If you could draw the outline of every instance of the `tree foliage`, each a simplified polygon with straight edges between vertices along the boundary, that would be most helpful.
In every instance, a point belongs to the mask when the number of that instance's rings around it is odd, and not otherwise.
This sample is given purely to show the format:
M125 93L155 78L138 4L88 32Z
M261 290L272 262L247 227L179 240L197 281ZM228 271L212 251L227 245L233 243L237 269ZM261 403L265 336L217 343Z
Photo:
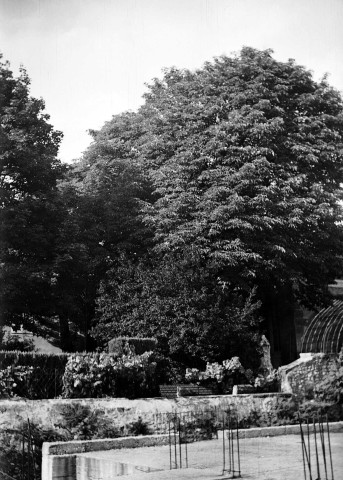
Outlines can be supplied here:
M95 301L100 282L109 266L111 260L116 258L122 251L133 257L145 251L149 242L149 231L143 223L140 214L140 199L146 198L148 191L146 183L138 166L124 159L99 157L99 151L104 154L96 142L85 155L81 162L70 167L68 173L60 185L60 195L64 212L64 219L58 234L56 255L54 263L54 288L56 309L63 326L64 348L71 350L76 347L71 345L69 331L70 324L84 336L83 348L89 349L93 342L88 335L95 312Z
M56 157L60 134L49 125L43 102L29 97L29 80L24 70L16 80L6 63L1 65L0 96L1 129L0 172L2 198L1 217L3 221L1 240L3 287L1 300L7 321L25 315L58 316L65 349L69 349L70 325L87 338L92 324L93 335L102 346L115 335L156 336L168 354L195 363L206 360L219 361L234 355L249 356L256 346L255 332L261 315L267 328L287 309L291 311L293 297L310 308L320 307L328 300L327 285L340 275L342 270L342 207L343 107L341 95L330 86L326 77L315 83L310 72L293 61L281 62L274 60L271 50L261 51L245 47L237 56L217 58L195 71L170 68L148 86L144 105L137 111L116 115L98 131L92 131L93 142L80 161L70 166L61 181L62 168Z
M113 268L109 278L100 291L98 336L110 331L110 324L116 333L154 335L166 327L165 335L172 349L173 338L177 337L178 347L200 355L201 348L209 357L216 356L209 343L200 347L197 332L213 322L211 334L219 343L223 330L214 319L220 319L229 331L233 322L229 312L223 313L229 307L234 291L247 300L253 288L264 303L262 311L268 323L272 315L273 305L287 291L304 305L314 308L325 303L328 297L327 285L342 272L342 209L340 203L342 196L343 113L341 95L329 85L326 78L315 83L310 72L293 61L279 62L272 58L272 52L243 48L239 55L232 57L220 57L195 72L173 68L165 70L162 79L154 79L145 96L145 103L137 112L115 116L96 134L95 143L99 147L97 162L123 158L139 165L152 185L151 197L146 199L143 207L144 221L154 234L154 252L160 262L148 267L135 263ZM196 280L182 262L190 251L199 259L196 269L201 278ZM225 287L225 307L218 316L217 308L223 297L216 283L218 278ZM170 309L174 311L172 321L167 321ZM208 293L202 298L203 286ZM171 291L162 294L163 288Z
M14 78L9 63L0 63L0 105L1 125L0 136L1 140L0 153L0 174L1 204L5 205L21 200L27 196L48 193L56 185L56 181L61 171L61 165L56 156L62 133L55 130L48 122L50 116L44 112L45 105L43 100L31 97L29 92L30 80L24 68L20 68L20 74L18 78Z
M29 91L30 80L22 67L19 77L15 79L8 63L0 63L0 213L1 293L0 302L3 321L7 323L22 323L24 316L51 314L51 302L50 279L55 241L59 224L59 213L56 201L56 184L63 171L63 167L56 157L61 136L48 122L49 116L45 113L43 100L31 97Z
M334 279L341 270L342 230L340 223L342 216L341 200L343 129L342 100L338 92L329 86L325 78L319 83L314 82L310 73L290 60L284 64L273 59L270 52L244 48L239 56L234 58L220 57L197 72L166 70L163 80L154 80L141 111L149 119L149 128L156 141L149 144L143 155L150 168L158 198L147 210L147 219L155 226L157 245L163 251L182 249L184 245L192 245L223 267L227 280L251 284L263 281L272 284L293 284L299 297L312 306L319 303L326 284Z
M243 292L228 289L208 266L202 265L198 258L190 253L181 255L166 255L162 257L133 261L124 256L114 263L100 289L98 304L98 318L93 333L97 338L99 343L105 345L110 338L123 335L134 336L148 336L157 338L163 353L187 364L198 365L206 361L222 360L229 356L240 354L247 364L256 366L258 339L257 335L259 319L256 312L260 304L250 295L247 299Z
M223 280L250 286L259 282L282 286L291 283L300 299L311 306L321 303L327 284L339 274L341 267L342 230L340 223L342 216L341 200L343 128L342 100L338 92L331 88L325 78L318 83L313 80L311 73L291 60L284 63L274 60L270 52L244 48L237 57L219 57L196 72L173 68L165 70L163 78L154 80L145 96L145 103L137 113L124 114L113 117L94 138L99 160L107 162L109 158L124 158L140 164L153 184L153 196L145 203L145 221L154 230L156 251L179 251L191 246L222 268Z

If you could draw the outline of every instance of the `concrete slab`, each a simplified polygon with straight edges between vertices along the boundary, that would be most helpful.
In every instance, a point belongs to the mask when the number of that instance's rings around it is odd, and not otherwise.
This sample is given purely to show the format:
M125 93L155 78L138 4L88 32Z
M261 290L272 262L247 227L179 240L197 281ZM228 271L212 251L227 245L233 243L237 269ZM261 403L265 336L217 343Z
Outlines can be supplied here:
M171 480L175 479L182 480L210 480L230 478L229 474L222 476L223 464L223 440L221 436L217 439L189 444L187 451L188 457L188 468L170 469L170 453L169 446L160 446L131 449L111 450L104 452L89 452L77 455L90 459L100 459L105 462L118 462L139 465L162 471L129 472L122 477L128 480ZM286 436L270 437L246 438L240 440L241 477L254 480L291 480L304 478L301 442L300 435L284 435ZM334 472L333 479L338 480L343 480L343 433L331 433L331 446ZM311 454L311 459L313 478L317 478L314 443L312 437ZM327 478L331 478L330 462L328 454L328 447L326 443ZM320 450L320 468L321 478L326 478L322 454ZM185 467L185 446L182 444L182 462ZM172 452L173 467L175 467L175 452L173 447ZM110 478L102 476L101 480L114 480L115 476ZM179 448L177 444L177 461L179 466ZM237 457L234 457L235 466L237 470ZM228 465L228 452L226 458L226 465ZM226 438L226 453L228 446Z

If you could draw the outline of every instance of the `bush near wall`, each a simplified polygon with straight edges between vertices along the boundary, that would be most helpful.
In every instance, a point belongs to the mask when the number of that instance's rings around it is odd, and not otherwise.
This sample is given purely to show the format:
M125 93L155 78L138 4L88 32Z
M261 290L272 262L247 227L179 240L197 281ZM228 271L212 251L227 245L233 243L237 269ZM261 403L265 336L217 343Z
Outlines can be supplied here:
M338 404L343 407L343 347L338 356L336 363L331 363L328 370L327 374L323 380L315 385L314 390L314 397L319 400Z
M108 396L113 397L124 397L132 399L142 397L152 397L158 395L158 382L155 375L156 367L156 363L150 351L141 355L125 355L119 358L108 354L98 353L86 354L81 356L76 354L70 356L65 369L65 373L63 379L63 396L66 398L99 398Z
M155 338L123 337L117 337L108 342L108 352L118 357L123 355L127 355L131 353L137 355L141 355L146 352L153 351L157 348L157 341Z
M248 415L245 415L239 418L239 428L252 428L257 427L261 428L266 427L273 426L294 425L299 423L299 419L303 423L311 422L321 416L331 422L335 422L343 420L343 411L342 406L332 403L317 401L307 401L299 402L293 399L283 399L281 402L274 406L271 410L262 412L255 410L251 410Z
M59 354L12 351L0 351L0 398L7 398L15 396L24 397L30 399L57 398L62 392L62 380L69 354L63 353Z
M239 357L235 356L230 359L224 360L221 365L217 362L211 363L207 362L206 370L201 372L195 368L186 368L185 380L192 383L210 388L216 394L231 393L234 385L251 385L254 393L267 393L278 392L279 388L279 378L276 370L271 371L268 375L259 374L255 379L253 372L249 369L245 369L241 363Z

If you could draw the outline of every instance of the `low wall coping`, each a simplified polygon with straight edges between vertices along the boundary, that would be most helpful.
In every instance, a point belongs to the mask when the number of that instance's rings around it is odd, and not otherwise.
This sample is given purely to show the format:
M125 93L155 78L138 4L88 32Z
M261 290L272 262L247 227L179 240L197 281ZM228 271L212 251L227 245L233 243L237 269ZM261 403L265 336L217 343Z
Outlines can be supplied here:
M265 393L255 393L239 394L234 396L230 394L224 395L202 395L182 397L178 397L174 399L168 399L161 397L148 397L144 398L130 399L123 397L109 397L93 398L49 399L33 400L20 398L0 399L0 407L15 406L21 407L22 406L33 406L42 404L49 405L69 404L74 402L79 403L91 404L94 403L109 403L118 404L118 406L123 406L120 404L125 404L126 409L128 407L127 402L130 402L130 407L134 406L142 402L148 402L152 400L157 401L163 405L176 404L185 399L193 399L196 401L213 399L224 400L239 396L240 397L249 397L260 398L281 396L286 398L292 396L292 394L285 392L269 392Z
M300 424L294 425L288 425L267 427L244 429L239 430L239 438L248 438L265 437L269 437L285 435L295 435L300 434ZM337 422L329 422L329 427L330 433L334 433L343 431L343 421L339 421ZM303 423L303 428L304 434L307 433L307 424ZM313 425L309 424L309 432L313 433L314 430ZM324 422L323 427L324 431L327 431L327 426Z
M97 451L102 451L125 448L133 448L168 445L169 441L169 434L162 434L160 435L132 436L128 437L120 437L112 439L79 440L64 442L43 442L42 452L43 456L50 455L67 455Z

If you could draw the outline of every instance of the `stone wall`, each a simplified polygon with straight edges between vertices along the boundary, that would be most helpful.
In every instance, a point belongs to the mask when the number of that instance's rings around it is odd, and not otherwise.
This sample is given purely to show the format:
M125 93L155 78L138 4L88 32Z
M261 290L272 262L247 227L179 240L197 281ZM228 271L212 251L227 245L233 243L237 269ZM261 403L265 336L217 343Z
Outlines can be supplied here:
M218 409L232 407L237 409L239 416L247 416L251 411L262 412L271 412L279 401L292 395L286 394L250 394L214 396L182 397L174 399L155 398L131 400L122 398L84 399L53 399L32 401L28 400L0 400L0 430L4 430L18 427L22 422L26 422L28 418L36 424L47 427L53 427L63 420L63 408L67 405L76 405L87 406L91 409L98 410L107 417L119 428L124 428L141 418L147 425L152 433L166 433L167 425L167 412L186 412Z
M339 366L338 361L338 357L334 355L319 353L315 354L311 353L300 353L300 358L288 365L283 366L279 369L281 376L281 392L294 394L299 397L311 396L311 393L316 385L322 381L333 371L338 370Z

